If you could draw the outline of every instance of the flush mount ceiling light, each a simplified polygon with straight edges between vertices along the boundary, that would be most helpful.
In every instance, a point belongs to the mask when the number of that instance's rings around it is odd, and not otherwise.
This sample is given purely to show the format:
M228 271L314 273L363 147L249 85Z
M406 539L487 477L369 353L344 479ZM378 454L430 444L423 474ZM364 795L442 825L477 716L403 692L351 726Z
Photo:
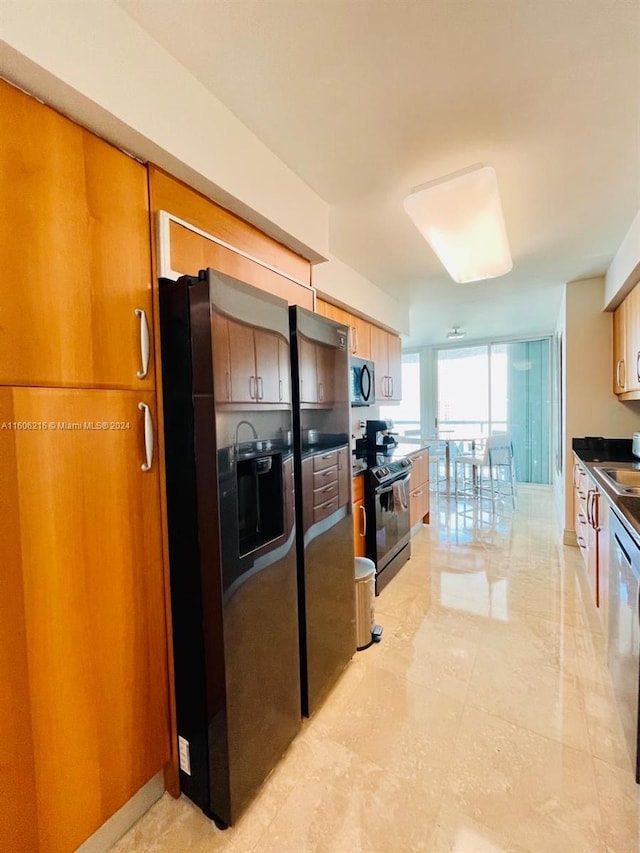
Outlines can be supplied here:
M417 187L404 199L404 208L420 232L430 245L454 281L463 283L501 276L512 270L512 262L499 195L495 170L490 166L476 165Z
M451 331L448 332L446 336L448 340L458 340L463 338L466 334L466 332L459 329L461 328L457 326L453 326Z

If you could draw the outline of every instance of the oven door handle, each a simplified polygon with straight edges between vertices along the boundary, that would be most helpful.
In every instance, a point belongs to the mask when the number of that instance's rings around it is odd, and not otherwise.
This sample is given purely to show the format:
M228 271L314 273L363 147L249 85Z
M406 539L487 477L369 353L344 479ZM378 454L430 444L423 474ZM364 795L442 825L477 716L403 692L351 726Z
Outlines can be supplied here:
M407 483L410 478L410 473L408 473L396 479L392 483L383 485L375 488L375 495L380 495L392 491L395 485L400 482Z

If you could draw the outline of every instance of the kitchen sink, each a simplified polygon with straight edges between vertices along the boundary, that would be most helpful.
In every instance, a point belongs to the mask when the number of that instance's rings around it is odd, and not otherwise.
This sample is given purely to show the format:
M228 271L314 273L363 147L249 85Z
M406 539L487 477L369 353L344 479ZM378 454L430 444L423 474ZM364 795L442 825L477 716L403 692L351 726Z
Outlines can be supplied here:
M597 471L603 476L613 490L620 494L636 495L640 495L640 469L603 467L597 467Z

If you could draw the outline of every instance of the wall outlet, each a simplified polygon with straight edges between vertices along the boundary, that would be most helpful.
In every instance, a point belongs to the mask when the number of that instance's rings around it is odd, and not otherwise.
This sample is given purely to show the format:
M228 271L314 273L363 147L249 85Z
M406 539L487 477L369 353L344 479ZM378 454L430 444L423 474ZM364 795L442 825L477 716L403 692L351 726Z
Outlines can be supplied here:
M179 747L179 765L181 770L188 775L191 775L190 760L190 749L188 740L179 735L178 739Z

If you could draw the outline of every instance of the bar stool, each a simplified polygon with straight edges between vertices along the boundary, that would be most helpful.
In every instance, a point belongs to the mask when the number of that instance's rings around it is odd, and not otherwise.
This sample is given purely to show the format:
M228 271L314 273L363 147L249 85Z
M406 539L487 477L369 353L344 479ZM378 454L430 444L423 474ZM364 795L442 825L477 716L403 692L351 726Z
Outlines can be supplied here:
M516 506L516 491L512 444L510 436L505 433L487 437L482 454L459 455L454 459L455 473L455 495L464 497L479 498L486 497L491 499L494 509L497 499L510 498L513 508ZM462 482L463 488L459 490L459 469L462 465ZM466 476L467 466L471 468L471 479Z

